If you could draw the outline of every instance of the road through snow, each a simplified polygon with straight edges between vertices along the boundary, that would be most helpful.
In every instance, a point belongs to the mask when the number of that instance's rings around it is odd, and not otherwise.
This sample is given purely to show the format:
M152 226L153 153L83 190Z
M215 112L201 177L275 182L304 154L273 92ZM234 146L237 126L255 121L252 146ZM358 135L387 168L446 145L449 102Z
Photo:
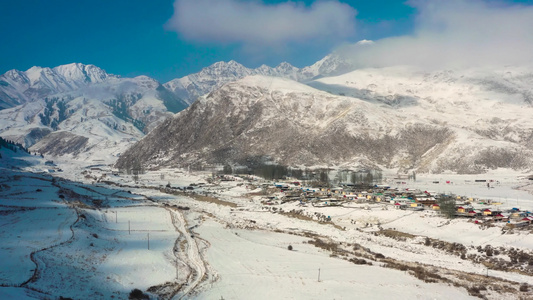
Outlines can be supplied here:
M173 223L176 229L185 237L187 244L187 249L186 254L190 263L189 267L194 270L188 280L187 284L185 288L178 297L178 299L181 299L187 295L197 287L201 282L206 272L206 268L203 260L201 256L199 248L195 240L187 229L186 227L186 223L182 214L177 210L172 210L168 209L171 214Z

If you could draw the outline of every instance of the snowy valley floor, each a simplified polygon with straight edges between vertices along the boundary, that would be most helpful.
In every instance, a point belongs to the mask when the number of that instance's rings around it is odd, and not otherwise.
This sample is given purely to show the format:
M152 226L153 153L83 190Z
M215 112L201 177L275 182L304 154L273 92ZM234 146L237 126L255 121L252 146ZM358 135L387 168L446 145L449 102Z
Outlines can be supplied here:
M500 227L483 227L463 219L446 220L432 212L401 211L379 204L362 204L351 207L303 208L292 202L270 208L260 203L258 192L236 182L222 182L196 189L195 194L179 192L166 193L160 187L169 183L175 186L188 186L192 183L206 182L204 175L175 170L165 170L144 174L136 185L128 175L106 177L97 184L94 179L101 179L102 172L75 165L65 166L61 177L40 173L44 167L37 161L25 170L3 169L0 175L0 258L0 299L57 299L61 296L76 299L124 299L136 287L155 298L174 299L464 299L485 297L489 299L533 299L532 287L520 292L523 283L533 284L533 275L517 268L499 269L493 260L510 261L516 250L531 255L533 247L531 230L503 232ZM454 184L438 186L462 194L474 193L479 197L498 197L509 205L533 206L533 195L511 188L520 185L527 189L526 183L517 183L511 176L501 175L500 185L486 191L463 177L453 177ZM436 180L429 176L405 185L426 187ZM488 245L500 251L488 258L483 249ZM331 216L331 222L320 222L320 215Z

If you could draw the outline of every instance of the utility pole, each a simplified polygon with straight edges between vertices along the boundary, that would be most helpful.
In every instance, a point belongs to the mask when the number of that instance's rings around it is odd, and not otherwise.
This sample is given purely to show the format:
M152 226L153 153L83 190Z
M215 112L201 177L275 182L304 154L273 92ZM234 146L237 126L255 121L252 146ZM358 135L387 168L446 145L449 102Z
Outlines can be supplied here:
M320 282L320 267L318 270L318 282Z
M147 245L149 251L150 249L150 236L148 231L147 236Z
M118 216L117 211L115 211L116 221L117 224L118 222Z
M128 227L129 235L131 235L131 231L130 220L128 220Z

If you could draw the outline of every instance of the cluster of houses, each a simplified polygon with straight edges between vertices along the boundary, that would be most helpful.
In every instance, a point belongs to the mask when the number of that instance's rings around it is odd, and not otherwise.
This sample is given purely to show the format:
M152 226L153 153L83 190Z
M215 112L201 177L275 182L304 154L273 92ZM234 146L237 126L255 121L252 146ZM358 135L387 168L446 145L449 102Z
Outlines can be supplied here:
M533 213L526 211L522 211L518 208L514 208L506 210L488 209L490 208L480 209L475 209L471 206L457 206L455 216L460 217L473 218L477 219L476 223L482 220L488 220L500 222L505 222L511 227L522 227L530 225L533 223Z
M302 187L299 182L292 182L288 183L277 183L272 187L278 192L268 197L267 204L280 204L292 201L299 201L301 205L309 204L316 207L333 206L345 206L351 203L365 203L374 202L394 205L398 209L404 209L421 210L431 208L438 209L437 198L436 193L426 191L422 192L417 190L413 191L395 189L385 185L351 184L346 184L336 187Z
M492 208L502 204L493 202L491 200L481 201L477 199L439 194L435 192L405 189L401 190L384 185L359 185L347 184L336 187L304 187L298 182L285 182L272 185L265 184L271 191L263 203L267 205L282 204L287 202L298 201L300 206L327 207L336 206L349 207L355 203L381 203L392 206L397 209L420 211L426 210L441 211L440 200L444 197L454 200L453 215L460 218L473 218L476 223L489 221L506 222L509 227L523 227L533 224L533 213L515 208L507 210L498 210ZM483 208L475 208L472 204L480 204Z

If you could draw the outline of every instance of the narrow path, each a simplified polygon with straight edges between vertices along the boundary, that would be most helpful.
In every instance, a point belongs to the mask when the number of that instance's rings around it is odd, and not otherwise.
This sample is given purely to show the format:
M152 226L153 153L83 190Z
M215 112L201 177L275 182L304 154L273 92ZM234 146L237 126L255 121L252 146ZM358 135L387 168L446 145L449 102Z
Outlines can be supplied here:
M76 214L76 219L69 227L71 234L71 236L66 240L35 251L31 252L30 256L30 260L35 264L35 268L33 273L31 277L23 283L18 286L20 287L26 287L28 283L34 282L39 279L41 269L37 260L36 255L41 252L70 243L74 240L75 236L74 227L80 220L80 214L79 209L75 207L70 205L66 199L62 199L62 201L65 205L67 209L73 209ZM62 239L63 235L62 229L69 221L68 216L58 227L58 238L54 240L58 241ZM51 184L59 189L62 188L56 183Z

